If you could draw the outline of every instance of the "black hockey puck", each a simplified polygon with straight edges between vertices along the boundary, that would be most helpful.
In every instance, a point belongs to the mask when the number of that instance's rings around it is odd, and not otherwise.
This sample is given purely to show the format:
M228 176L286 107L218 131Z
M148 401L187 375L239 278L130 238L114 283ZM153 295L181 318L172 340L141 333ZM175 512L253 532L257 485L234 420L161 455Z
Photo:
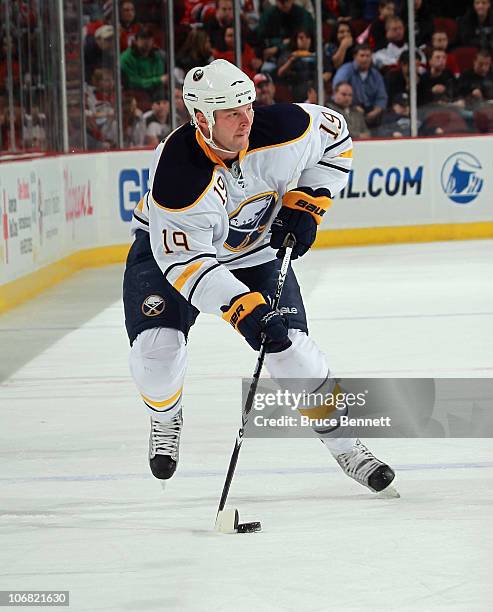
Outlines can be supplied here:
M237 524L237 532L240 533L248 533L257 532L261 531L261 523L259 522L251 522L247 523Z

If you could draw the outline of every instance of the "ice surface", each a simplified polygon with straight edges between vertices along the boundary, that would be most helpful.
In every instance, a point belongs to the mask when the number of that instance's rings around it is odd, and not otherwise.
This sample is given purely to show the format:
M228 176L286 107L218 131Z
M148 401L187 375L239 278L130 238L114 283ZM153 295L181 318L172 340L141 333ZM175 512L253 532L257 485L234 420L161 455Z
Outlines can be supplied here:
M256 357L226 324L209 316L201 316L191 335L184 401L185 419L179 470L164 490L150 475L147 464L148 423L127 368L128 349L119 294L121 266L87 271L0 318L3 382L0 388L0 589L70 589L72 611L341 611L490 610L493 591L491 578L493 478L493 450L490 440L369 440L373 452L396 467L400 500L379 499L343 475L323 445L309 440L245 440L229 502L240 509L240 521L261 520L262 533L227 536L213 532L215 512L239 421L240 376L251 376ZM327 352L334 374L354 376L493 376L493 300L493 241L313 251L295 266L304 293L313 336Z

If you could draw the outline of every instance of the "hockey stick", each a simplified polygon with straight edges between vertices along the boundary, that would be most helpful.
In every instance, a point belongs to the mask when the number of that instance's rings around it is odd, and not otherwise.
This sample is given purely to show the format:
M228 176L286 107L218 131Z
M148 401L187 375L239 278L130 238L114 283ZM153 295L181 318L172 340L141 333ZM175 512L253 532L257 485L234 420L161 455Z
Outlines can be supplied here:
M248 416L251 411L265 357L266 349L266 339L264 335L261 345L257 362L242 415L242 424L238 432L225 480L216 517L216 526L220 514L224 509L236 467L241 447L243 441L244 429L247 422ZM285 239L283 245L285 251L280 270L275 295L272 304L272 309L275 310L278 308L283 288L289 267L292 253L295 243L295 238L293 234L288 234ZM236 517L236 527L237 525L237 515Z

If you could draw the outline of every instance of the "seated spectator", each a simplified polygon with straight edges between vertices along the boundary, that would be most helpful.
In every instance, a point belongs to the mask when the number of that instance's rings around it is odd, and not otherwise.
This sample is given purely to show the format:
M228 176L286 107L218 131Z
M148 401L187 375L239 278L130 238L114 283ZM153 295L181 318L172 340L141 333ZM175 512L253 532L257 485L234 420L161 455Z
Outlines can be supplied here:
M457 78L460 74L460 69L456 59L452 54L448 53L449 49L449 43L448 34L444 31L436 31L432 34L431 41L431 45L428 51L428 56L429 58L433 49L438 49L443 51L447 54L447 58L446 67Z
M474 0L473 6L468 9L465 15L458 20L458 36L460 44L464 46L476 46L479 48L489 48L491 51L493 47L493 17L491 9L491 0Z
M164 95L157 93L153 98L151 110L143 114L143 118L145 123L145 137L144 144L155 147L171 132L171 128L169 124L169 115L170 107L169 102Z
M176 66L183 72L181 80L182 82L185 75L193 67L205 65L213 61L212 48L209 36L204 30L195 28L190 30L184 43L176 55Z
M242 39L242 49L241 62L242 70L252 79L259 69L260 69L262 62L255 54L254 50L247 42ZM235 62L235 52L234 29L232 26L225 29L224 42L221 49L212 49L213 55L215 59L224 59L234 64Z
M438 49L433 50L429 60L429 70L420 76L417 92L418 105L424 105L439 101L445 101L450 102L455 98L456 92L456 80L454 76L446 67L446 53Z
M387 104L387 95L383 78L379 71L372 64L372 53L370 47L366 42L356 46L355 54L353 62L345 64L338 70L333 80L333 88L342 81L347 82L352 86L353 92L353 103L363 111L368 126L372 127L379 123L380 117Z
M101 68L112 68L114 64L114 53L113 44L114 28L110 25L102 25L96 31L94 36L88 35L85 40L84 45L85 79L87 83L91 83L94 70Z
M176 120L176 125L179 126L184 124L190 122L190 117L184 103L183 98L183 92L181 86L176 86L174 92Z
M457 87L459 96L465 101L465 106L469 109L474 109L484 102L493 100L493 82L492 57L489 51L480 49L474 61L473 68L464 72L459 78Z
M99 68L94 71L92 78L92 86L87 89L85 114L88 133L95 143L100 143L96 148L106 150L116 146L117 136L117 129L115 117L115 85L112 71L105 68Z
M145 135L145 130L146 128L142 112L138 107L135 97L129 94L124 93L122 101L122 116L123 138L123 146L126 148L140 147L144 145Z
M408 50L408 45L406 41L404 22L398 17L389 17L385 23L387 45L383 48L379 50L374 54L373 59L375 66L379 69L395 66L398 62L399 57L403 51Z
M274 100L276 90L275 85L269 73L258 73L253 80L256 91L256 100L254 106L268 106L276 103L275 98Z
M159 50L154 47L153 33L145 27L141 27L137 33L135 39L132 44L121 56L121 69L124 87L128 89L137 89L145 91L151 98L156 92L160 92L169 79L165 73L165 65L162 55Z
M316 80L316 56L313 46L311 32L301 28L297 32L291 44L291 49L284 51L279 58L279 67L277 73L278 78L287 82L292 88L294 102L302 102L306 96L306 82ZM325 82L329 81L331 75L328 61L324 56L323 78Z
M221 49L221 45L224 43L225 31L227 27L234 26L233 0L216 0L216 7L215 16L207 21L203 26L209 37L211 46L217 49Z
M314 24L313 19L307 11L294 3L294 0L276 0L276 6L267 8L263 11L257 30L257 35L259 43L262 48L264 63L261 70L273 73L277 70L277 62L280 52L286 48L299 28L303 28L307 31L314 32Z
M399 63L397 67L386 72L384 79L389 100L394 99L397 95L410 94L410 69L409 71L410 58L409 51L403 51L399 59ZM419 70L420 64L419 54L416 52L416 68L418 84L420 77L418 70Z
M353 61L355 42L354 33L350 24L343 22L339 22L331 35L331 39L327 46L325 55L330 62L332 67L331 71L336 71L342 64Z
M366 30L358 37L357 43L368 42L374 52L388 45L387 44L385 29L385 23L387 18L395 16L395 4L394 0L380 0L378 4L378 14L377 18L373 20Z
M391 108L385 111L382 117L381 124L373 134L378 137L388 138L411 137L411 124L410 117L409 96L405 92L404 94L399 94L393 98Z
M364 114L361 110L353 105L353 93L352 86L347 82L342 81L335 86L331 101L326 105L341 113L345 117L351 137L355 139L360 138L370 138L370 133L365 120Z
M415 14L415 43L418 48L429 43L430 41L433 30L433 15L429 4L429 0L414 0ZM408 24L408 13L407 2L402 4L401 17L404 23Z
M136 14L134 2L131 0L124 0L121 4L119 9L120 25L119 37L120 47L120 52L125 51L132 43L140 27L136 20Z
M314 104L318 104L318 94L313 82L308 82L305 87L304 98L303 102L305 103Z
M297 5L303 8L308 12L309 12L312 17L315 18L315 12L312 0L294 0ZM266 4L265 2L264 5L267 4L267 6L275 6L276 2L276 0L266 0Z

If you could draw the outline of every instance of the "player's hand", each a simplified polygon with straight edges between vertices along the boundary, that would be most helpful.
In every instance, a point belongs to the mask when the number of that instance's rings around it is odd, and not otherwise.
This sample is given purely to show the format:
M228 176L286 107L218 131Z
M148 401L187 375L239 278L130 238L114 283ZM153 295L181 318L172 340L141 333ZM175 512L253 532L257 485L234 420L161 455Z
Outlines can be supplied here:
M283 258L285 250L283 244L287 234L291 233L295 235L296 242L292 252L291 260L293 260L305 254L312 245L316 237L317 228L317 224L313 217L308 213L304 211L294 210L290 208L282 207L272 224L270 246L275 249L279 249L277 253L277 258Z
M277 310L272 310L261 293L257 292L249 292L233 299L230 305L221 307L223 313L222 318L231 324L246 340L251 347L258 352L260 348L263 336L266 336L266 353L273 353L280 352L292 346L288 334L288 323L284 316Z

